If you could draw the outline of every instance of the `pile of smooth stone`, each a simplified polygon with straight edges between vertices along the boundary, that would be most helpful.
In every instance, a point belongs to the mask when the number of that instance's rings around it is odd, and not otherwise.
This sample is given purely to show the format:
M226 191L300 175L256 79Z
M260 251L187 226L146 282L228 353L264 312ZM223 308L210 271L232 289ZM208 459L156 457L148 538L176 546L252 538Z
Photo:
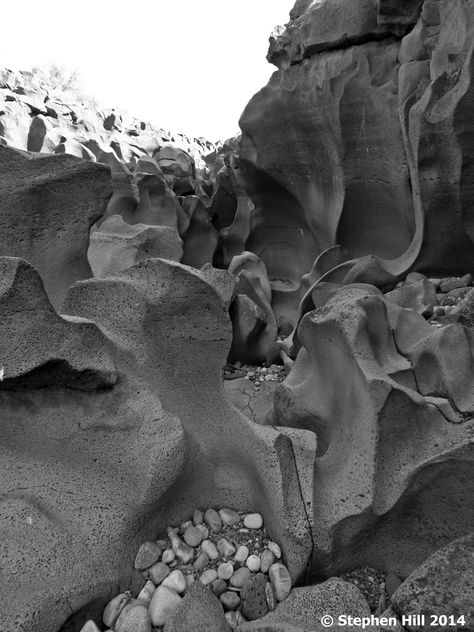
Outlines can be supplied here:
M273 364L269 366L248 365L237 362L233 365L228 365L228 369L224 371L224 379L234 379L242 377L253 382L254 386L258 388L265 382L281 382L286 378L288 371L284 366Z
M263 517L258 513L241 514L234 510L224 508L217 511L209 508L204 514L201 510L194 511L192 519L178 527L168 527L168 540L147 541L140 546L135 561L135 568L143 574L145 585L134 600L130 592L122 593L109 602L103 613L103 622L108 632L150 632L154 630L166 630L166 624L181 605L185 594L192 584L198 581L209 589L221 603L227 621L233 630L244 621L259 619L276 607L277 603L287 598L291 590L291 580L289 572L281 560L282 554L278 544L270 540L263 525ZM91 619L83 627L81 632L99 632L99 628Z

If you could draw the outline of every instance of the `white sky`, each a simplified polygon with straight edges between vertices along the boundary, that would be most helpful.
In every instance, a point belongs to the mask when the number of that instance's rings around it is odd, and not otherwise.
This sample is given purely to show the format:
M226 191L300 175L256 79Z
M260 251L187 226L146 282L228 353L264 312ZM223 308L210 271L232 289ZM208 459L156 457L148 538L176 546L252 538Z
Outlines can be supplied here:
M252 95L265 85L275 68L265 60L269 34L275 25L287 23L294 0L80 0L73 2L66 0L8 0L2 8L2 33L0 39L0 65L13 69L27 69L34 65L53 63L73 68L79 67L87 91L104 107L119 107L138 117L169 130L207 138L211 140L224 139L237 133L239 117Z

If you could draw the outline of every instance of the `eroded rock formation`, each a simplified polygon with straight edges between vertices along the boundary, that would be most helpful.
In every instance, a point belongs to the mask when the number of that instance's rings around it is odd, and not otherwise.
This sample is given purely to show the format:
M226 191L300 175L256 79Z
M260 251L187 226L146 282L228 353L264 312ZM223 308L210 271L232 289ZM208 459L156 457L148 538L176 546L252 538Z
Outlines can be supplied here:
M230 343L231 327L219 292L194 269L159 259L148 260L117 274L75 283L66 299L63 317L54 313L35 270L19 259L2 259L2 277L5 288L0 303L6 319L0 354L5 363L1 393L2 540L4 545L2 629L36 631L59 628L74 612L104 604L118 586L130 588L133 551L136 545L195 506L227 504L259 508L276 529L273 537L283 544L293 578L303 577L312 546L308 506L312 501L298 481L306 479L313 460L301 457L313 443L309 432L297 436L253 424L229 405L223 391L222 369Z
M0 73L0 425L0 525L2 545L0 630L11 632L76 631L121 589L137 593L144 581L131 571L137 544L182 521L191 507L230 506L261 512L271 536L280 544L293 582L318 581L367 564L405 583L391 591L390 614L439 604L451 561L464 583L473 581L465 560L470 559L474 488L473 309L472 124L470 118L474 5L460 0L361 0L357 2L297 0L286 28L270 41L269 60L278 67L267 86L252 99L241 118L243 137L218 147L203 140L172 136L116 111L103 112L61 101L56 92L36 86L32 77L7 71ZM244 624L241 630L317 630L323 604L363 615L371 611L362 595L339 579L297 590L262 620ZM174 627L188 625L195 603L173 620ZM462 590L457 610L467 607Z
M297 290L302 276L322 251L338 243L355 256L374 254L386 261L391 272L398 274L412 269L440 273L459 272L473 268L470 168L472 146L469 113L471 77L473 6L457 0L398 3L369 0L349 4L341 2L297 2L283 35L271 40L269 60L279 68L268 84L250 101L240 121L243 132L239 162L246 190L256 206L249 248L265 260L275 293L281 291L282 275L288 289ZM290 264L285 268L281 262L285 255Z

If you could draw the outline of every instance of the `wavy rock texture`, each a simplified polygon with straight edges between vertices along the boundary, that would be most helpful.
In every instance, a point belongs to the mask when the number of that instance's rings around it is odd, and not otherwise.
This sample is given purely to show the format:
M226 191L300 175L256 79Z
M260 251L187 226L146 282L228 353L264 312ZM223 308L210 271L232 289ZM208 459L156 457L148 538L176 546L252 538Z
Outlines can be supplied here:
M46 156L31 154L0 146L0 255L24 258L39 270L49 297L55 307L59 308L70 286L77 280L93 276L86 257L89 243L89 232L92 226L104 213L111 194L109 171L105 165L89 163L67 155Z
M316 433L318 450L314 478L314 552L312 569L315 575L326 575L366 563L405 576L438 547L467 532L474 518L474 507L467 499L473 497L474 437L474 402L471 384L474 341L471 331L456 323L435 331L413 310L403 309L390 302L374 286L348 286L341 289L322 306L306 315L301 322L298 334L303 347L289 376L276 391L274 424L307 429ZM456 349L465 351L456 357Z
M0 451L1 490L0 523L3 549L1 630L8 632L58 630L69 617L69 626L79 626L118 591L133 587L133 557L139 542L155 537L169 525L184 520L192 507L224 505L259 509L263 513L272 536L282 544L294 580L304 575L311 548L311 493L302 481L311 480L315 445L312 433L294 434L254 425L227 402L222 383L222 370L230 344L231 326L225 311L227 281L208 271L204 274L177 263L154 258L114 275L78 282L71 288L61 317L48 302L41 281L32 267L18 259L3 258L0 309L6 319L1 338L2 358L6 358L0 395L0 422L3 430ZM50 369L39 384L37 375L52 363L70 367L58 382ZM28 344L27 358L23 358L22 345Z
M460 0L393 3L366 0L358 3L297 1L283 35L271 39L269 59L279 67L265 88L252 98L239 121L243 132L240 150L241 174L245 189L256 206L247 248L262 257L268 269L274 292L273 300L277 314L283 310L295 320L295 307L304 293L300 280L321 252L339 243L354 256L375 255L384 260L392 274L406 273L409 269L450 274L472 269L474 262L472 243L472 122L470 116L474 6ZM287 289L285 307L281 307L281 289Z

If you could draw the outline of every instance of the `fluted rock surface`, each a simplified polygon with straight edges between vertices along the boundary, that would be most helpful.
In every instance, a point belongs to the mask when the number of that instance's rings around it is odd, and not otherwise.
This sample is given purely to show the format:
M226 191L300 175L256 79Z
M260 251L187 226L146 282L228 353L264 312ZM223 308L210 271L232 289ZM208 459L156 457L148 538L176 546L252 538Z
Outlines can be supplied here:
M366 563L404 577L438 547L468 532L474 518L473 496L474 448L474 392L471 385L474 348L474 333L457 323L435 330L414 310L402 308L386 299L378 289L369 285L360 284L341 287L325 302L302 318L298 333L302 347L291 373L276 391L274 423L278 426L290 426L314 431L317 436L318 451L315 462L314 495L314 543L313 572L327 574Z
M459 0L392 3L367 0L352 2L326 1L296 3L289 24L279 37L271 38L269 59L279 67L265 88L252 98L239 121L243 132L240 150L240 163L243 186L256 206L247 247L263 258L273 285L276 311L282 302L294 306L302 295L301 276L309 271L317 256L325 249L340 243L354 256L379 255L395 275L411 269L449 273L472 269L474 262L472 243L473 207L472 139L474 126L470 117L474 6Z

